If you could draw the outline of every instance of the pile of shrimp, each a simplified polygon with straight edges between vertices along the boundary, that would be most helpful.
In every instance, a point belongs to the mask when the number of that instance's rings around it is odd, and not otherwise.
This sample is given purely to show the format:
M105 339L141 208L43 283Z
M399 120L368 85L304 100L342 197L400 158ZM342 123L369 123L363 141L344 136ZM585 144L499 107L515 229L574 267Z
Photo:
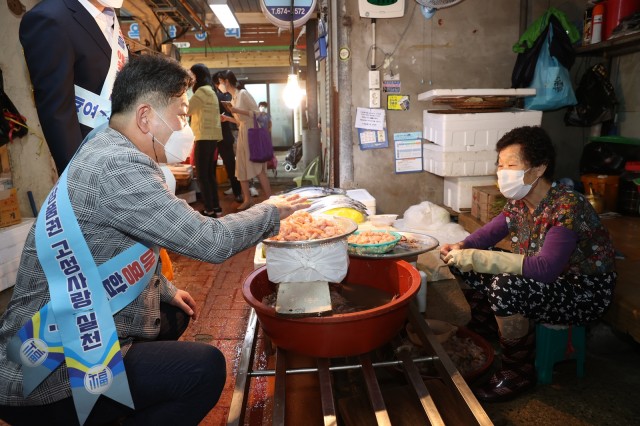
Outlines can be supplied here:
M307 212L300 211L293 214L281 222L279 234L271 238L272 241L303 241L327 238L339 235L345 232L339 224L323 218L314 217Z
M379 244L394 241L396 237L394 235L387 232L382 232L364 231L357 234L354 234L348 237L348 243L361 245L368 244Z

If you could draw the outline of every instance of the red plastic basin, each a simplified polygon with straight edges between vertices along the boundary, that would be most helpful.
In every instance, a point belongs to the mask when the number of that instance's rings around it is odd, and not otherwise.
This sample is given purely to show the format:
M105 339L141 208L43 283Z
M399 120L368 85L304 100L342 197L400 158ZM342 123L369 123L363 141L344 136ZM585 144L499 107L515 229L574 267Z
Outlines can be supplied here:
M266 267L261 267L248 276L243 285L243 297L255 310L264 333L279 347L301 354L317 357L338 357L356 355L368 352L386 343L400 331L407 317L408 304L420 287L420 275L413 266L403 260L381 259L372 260L351 257L347 275L343 282L376 288L392 295L399 294L397 298L381 306L359 312L333 315L326 317L292 318L277 316L274 308L261 303L264 296L273 293L276 285L268 280Z

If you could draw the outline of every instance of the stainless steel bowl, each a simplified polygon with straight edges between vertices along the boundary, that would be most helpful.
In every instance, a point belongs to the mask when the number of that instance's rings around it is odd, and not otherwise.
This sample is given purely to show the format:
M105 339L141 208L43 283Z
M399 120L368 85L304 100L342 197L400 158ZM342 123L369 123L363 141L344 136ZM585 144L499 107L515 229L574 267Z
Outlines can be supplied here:
M358 229L358 226L355 221L345 217L324 215L323 217L333 221L340 225L344 231L342 234L331 237L319 239L299 241L276 241L268 239L263 240L264 245L273 247L290 248L298 248L311 247L320 245L346 238Z

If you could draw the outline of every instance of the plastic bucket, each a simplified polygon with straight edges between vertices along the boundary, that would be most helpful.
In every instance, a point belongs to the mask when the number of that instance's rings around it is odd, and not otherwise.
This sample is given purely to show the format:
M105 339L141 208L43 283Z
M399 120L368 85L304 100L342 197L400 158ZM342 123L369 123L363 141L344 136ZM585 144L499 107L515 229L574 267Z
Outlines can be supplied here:
M421 285L421 278L417 270L405 261L389 259L374 260L351 257L348 272L343 282L371 287L397 296L384 305L370 309L352 313L340 314L324 317L292 318L277 315L274 308L266 305L262 302L263 297L274 291L274 284L268 280L266 267L261 267L248 276L244 282L242 290L245 299L255 310L263 330L276 346L301 354L317 357L338 357L356 355L368 352L391 340L403 327L407 317L408 305Z
M616 175L586 174L581 176L581 180L584 186L584 191L586 195L590 194L592 188L595 193L598 194L604 198L604 211L612 212L617 210L617 205L619 185L619 181L620 177Z

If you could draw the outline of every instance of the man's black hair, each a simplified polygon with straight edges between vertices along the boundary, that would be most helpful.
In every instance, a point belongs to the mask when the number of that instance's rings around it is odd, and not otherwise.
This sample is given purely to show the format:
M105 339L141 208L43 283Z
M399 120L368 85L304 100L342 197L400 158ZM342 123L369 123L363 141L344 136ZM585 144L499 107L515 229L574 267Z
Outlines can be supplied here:
M131 111L140 102L146 102L155 107L162 109L166 107L172 99L181 96L193 84L193 80L186 69L181 66L177 61L162 55L141 55L130 57L129 61L117 75L112 92L112 115Z

